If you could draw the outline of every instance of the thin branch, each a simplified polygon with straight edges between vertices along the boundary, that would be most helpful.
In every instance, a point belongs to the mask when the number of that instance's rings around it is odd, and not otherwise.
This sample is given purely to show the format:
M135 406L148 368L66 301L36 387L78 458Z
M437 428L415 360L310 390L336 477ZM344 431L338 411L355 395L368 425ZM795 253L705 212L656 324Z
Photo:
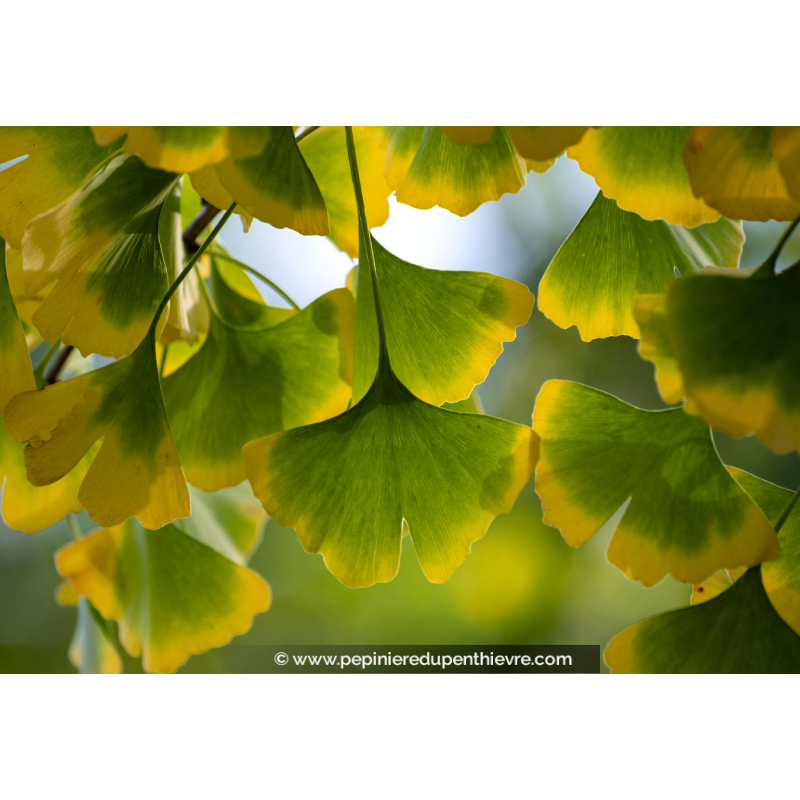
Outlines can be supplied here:
M202 232L213 220L221 210L209 203L205 202L200 212L190 224L183 232L182 237L184 246L188 255L193 255L199 248L198 238Z
M71 344L63 348L53 364L45 375L45 380L48 385L54 384L58 379L59 374L67 361L74 348Z

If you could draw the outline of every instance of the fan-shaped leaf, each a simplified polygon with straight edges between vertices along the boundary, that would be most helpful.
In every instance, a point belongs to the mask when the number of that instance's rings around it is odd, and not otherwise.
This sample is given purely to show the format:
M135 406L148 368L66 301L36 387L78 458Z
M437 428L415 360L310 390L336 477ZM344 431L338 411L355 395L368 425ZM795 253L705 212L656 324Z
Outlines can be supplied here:
M60 334L65 344L72 344L85 355L94 352L118 357L129 353L140 343L171 280L159 240L159 216L179 177L166 172L150 170L134 157L119 154L107 162L76 195L30 224L23 239L24 283L26 292L34 294L53 280L57 282L33 317L34 323L47 341L54 342Z
M11 291L6 266L6 253L5 242L0 238L0 375L2 379L0 386L0 414L12 397L21 392L33 390L36 386L29 354L24 334Z
M118 149L119 142L112 142L104 148L96 144L90 128L71 126L38 127L4 127L0 129L0 164L24 156L23 160L0 172L0 195L3 199L0 209L0 235L16 249L20 249L25 228L30 220L54 207L78 190L86 178L101 162Z
M641 294L660 292L675 278L675 267L683 275L691 275L710 264L737 267L745 239L741 224L725 219L689 230L660 220L649 221L632 212L624 211L600 192L591 206L555 256L540 283L539 296L540 311L563 329L576 324L583 340L626 334L638 339L640 332L633 315L634 300Z
M92 126L98 144L105 145L123 136L122 151L139 156L149 167L174 172L192 172L210 164L218 163L227 157L242 158L258 155L265 146L268 136L264 128L258 127L222 126Z
M279 325L261 330L234 328L213 315L208 336L200 351L180 369L164 380L164 399L188 481L207 491L237 484L246 479L241 450L245 442L286 429L326 419L344 410L351 395L352 369L353 300L346 288L329 292Z
M119 621L120 642L133 657L141 654L144 668L152 672L173 672L192 655L223 644L250 628L254 615L269 608L270 588L259 575L191 534L187 522L171 524L157 531L148 531L132 519L118 526L100 530L56 553L58 571L70 580L77 593L88 598L105 618ZM206 523L197 503L199 518L192 523L202 528Z
M583 137L589 128L585 126L534 126L509 126L509 132L513 143L517 151L523 158L537 162L545 162L556 158L568 147L576 145Z
M381 290L382 306L393 369L401 382L416 396L433 405L465 399L476 384L481 383L502 351L504 342L515 339L517 326L527 323L534 301L533 295L523 284L488 273L426 269L401 260L382 247L373 236L372 240ZM359 272L356 311L356 346L354 360L353 401L357 402L366 394L376 375L378 362L378 339L374 301L366 261L362 258L365 268Z
M728 590L707 602L652 617L627 629L613 638L605 651L605 660L614 673L800 673L800 638L778 615L765 593L760 569L754 566Z
M398 201L424 210L438 205L460 216L469 214L485 202L499 199L504 193L515 193L524 185L528 169L523 158L515 150L508 131L504 126L496 127L483 144L456 144L437 126L422 127L393 127L371 128L386 155L384 178L389 187L396 191Z
M790 195L796 200L800 200L800 126L774 126L771 130L771 148L778 161L778 165Z
M800 202L790 196L770 142L771 127L702 126L693 129L684 148L683 158L688 170L694 194L725 215L732 218L764 221L772 219L788 221L800 216Z
M800 448L800 318L796 297L800 296L800 269L792 269L771 277L735 278L737 271L712 273L674 282L664 296L645 296L639 299L634 312L642 331L641 355L657 364L656 377L662 394L669 403L685 395L687 412L701 415L708 424L736 436L754 432L773 450L783 453Z
M77 620L76 629L69 647L68 655L71 662L81 674L120 674L123 670L122 661L115 647L104 630L100 626L92 613L89 603L85 598L79 598L77 608Z
M20 319L28 325L33 325L32 319L34 314L51 288L51 284L31 295L27 295L24 290L23 283L23 275L22 252L6 245L5 249L8 280L12 296Z
M567 149L568 155L578 161L581 169L593 177L605 196L616 201L620 208L634 212L648 220L661 219L671 223L692 227L719 219L719 213L694 196L686 169L682 160L682 151L692 128L686 127L611 127L588 130L578 144Z
M541 456L536 475L536 490L542 500L545 523L558 527L571 546L580 546L629 501L609 547L608 558L628 576L650 587L670 572L678 580L698 585L720 568L756 565L779 556L778 540L765 516L725 469L718 457L709 430L701 421L678 410L646 411L629 405L605 393L580 384L563 381L548 381L538 396L534 412L534 429L541 438Z
M152 330L132 355L96 370L36 391L17 395L6 407L4 426L18 443L28 441L25 456L28 480L35 486L46 486L59 480L69 473L98 439L104 440L80 487L78 499L93 520L103 526L115 525L135 514L146 527L156 529L191 512L188 490L164 408L155 356L154 334Z
M330 225L330 238L339 248L355 259L358 253L359 233L356 204L352 186L344 130L341 126L321 127L301 141L300 150L320 188L327 209ZM385 224L389 215L388 196L391 192L383 177L384 154L378 146L374 136L360 128L354 128L354 139L358 157L359 171L367 216L373 228Z

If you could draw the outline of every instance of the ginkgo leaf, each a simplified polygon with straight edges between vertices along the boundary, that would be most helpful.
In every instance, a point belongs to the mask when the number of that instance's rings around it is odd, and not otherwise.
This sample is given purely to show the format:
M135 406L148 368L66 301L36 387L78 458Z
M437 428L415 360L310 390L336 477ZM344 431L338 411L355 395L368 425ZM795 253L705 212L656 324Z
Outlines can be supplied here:
M625 505L608 551L608 559L630 577L652 587L669 572L678 580L698 585L720 568L756 565L779 556L778 540L766 517L726 470L717 453L709 430L698 418L684 414L683 410L644 411L596 389L566 381L548 381L538 395L534 411L534 429L541 439L541 454L536 477L536 490L542 500L545 523L558 528L573 547L582 545Z
M36 388L35 380L23 329L17 311L11 291L6 266L6 251L5 242L0 238L0 375L3 379L0 383L0 415L10 399L18 393L32 390Z
M622 209L634 212L648 220L661 219L671 223L692 227L717 220L721 214L694 196L687 171L681 158L691 127L656 127L611 126L588 130L578 144L568 148L567 155L578 162L582 170L592 176L606 197L615 200Z
M0 164L27 155L23 160L0 172L0 195L3 199L0 209L0 235L16 249L20 249L25 228L30 220L56 206L80 188L85 179L95 168L118 148L119 142L111 142L105 147L98 146L89 127L64 126L36 127L9 127L0 127Z
M128 357L41 390L17 395L6 407L4 426L18 443L26 442L25 459L28 480L35 486L46 486L59 480L69 473L98 439L103 440L99 451L81 484L78 499L93 520L103 526L113 526L134 515L148 528L156 529L191 513L188 489L164 408L155 356L154 329L150 330L141 345Z
M357 257L359 244L359 231L356 204L347 155L344 129L340 126L320 127L300 142L300 150L318 184L326 205L330 226L330 237L334 244L353 258ZM357 151L360 176L367 215L372 228L385 224L389 215L388 197L391 192L383 177L384 155L374 136L360 128L354 128L354 138Z
M722 126L700 126L693 129L686 143L683 158L689 173L693 193L707 204L730 218L763 221L772 219L788 221L800 216L800 202L790 196L770 142L771 130L769 126L756 127Z
M771 130L771 148L777 160L780 171L790 194L794 199L800 201L800 126L773 126Z
M642 331L641 355L657 365L656 377L664 399L672 403L684 396L686 412L701 415L708 424L736 436L754 432L773 450L782 454L800 448L800 320L796 299L800 294L800 269L791 269L770 277L735 277L740 270L709 273L673 282L665 295L647 296L638 299L634 312Z
M800 637L786 624L773 607L764 590L760 569L754 566L728 590L707 602L652 617L627 629L613 638L605 651L605 661L614 673L800 673Z
M280 324L261 330L233 327L214 314L205 343L195 356L163 382L164 400L183 466L189 482L209 492L242 482L246 476L241 451L244 443L282 430L324 420L344 410L351 395L352 371L353 297L345 288L327 293Z
M535 299L526 286L515 281L487 273L462 271L442 271L420 267L401 260L382 247L373 236L372 243L381 289L382 306L393 369L399 380L415 395L433 406L466 398L474 386L482 382L503 350L503 342L514 340L517 326L525 325L530 316ZM359 271L356 310L356 327L353 382L353 403L358 402L368 391L376 375L378 362L378 340L374 301L366 262L362 256L363 272Z
M170 301L166 322L159 341L166 344L183 339L193 342L197 341L200 334L208 331L209 319L208 310L200 290L196 271L192 270L180 284ZM182 182L173 184L170 194L162 206L159 221L159 237L168 275L171 280L177 277L184 265L184 248L182 240Z
M78 513L83 509L77 498L78 490L96 452L96 448L91 448L75 467L62 478L49 485L41 487L32 485L27 479L24 454L25 446L15 442L2 425L0 425L0 486L5 481L2 505L2 515L6 525L12 529L33 533L48 527L66 516L68 512Z
M422 209L428 209L438 205L460 216L469 214L485 202L499 199L504 193L516 193L526 182L527 165L515 149L508 131L504 126L495 127L488 139L482 144L456 144L437 126L369 128L386 154L384 178L388 186L396 191L397 201Z
M478 145L485 144L491 136L497 126L441 126L441 130L450 140L456 144L469 144Z
M568 148L577 144L583 137L588 130L588 126L509 126L508 130L512 141L517 151L523 158L537 162L544 162L554 159Z
M562 328L576 325L584 342L599 337L623 335L639 338L640 332L633 315L634 300L641 294L661 292L675 279L675 267L683 276L693 274L710 264L737 268L744 241L741 223L723 219L691 229L658 220L649 221L634 213L620 209L615 201L605 198L600 191L591 206L559 250L542 278L539 289L539 305L541 312Z
M764 588L770 601L785 622L800 635L800 510L796 506L785 521L778 534L781 547L780 559L762 564L762 575ZM737 468L728 467L736 479L762 510L773 525L776 525L792 499L793 492L757 477Z
M261 329L277 325L297 313L295 309L267 305L259 291L241 268L220 258L215 258L212 254L211 263L211 275L214 300L221 317L233 326Z
M714 598L732 586L732 581L730 575L727 570L723 569L716 572L703 582L694 586L691 598L691 604L696 605Z
M85 355L92 352L120 357L129 353L140 343L162 298L169 287L171 279L159 241L159 215L179 177L166 172L148 169L136 157L117 155L103 165L78 193L51 211L33 220L26 230L23 242L24 284L26 292L33 294L56 278L56 283L32 318L47 342L54 342L61 334L63 343L74 345Z
M278 228L288 227L306 235L326 235L330 233L328 217L322 193L300 151L291 126L272 126L267 128L267 143L262 152L254 157L239 159L229 157L215 166L219 181L235 202L253 216ZM205 180L196 181L193 174L192 181L195 187L208 201L215 201L204 192Z
M258 155L266 144L268 136L265 129L260 127L221 126L92 126L97 143L103 146L125 135L122 145L123 152L136 155L150 167L173 172L192 172L210 164L218 163L227 157L242 158Z
M120 674L123 670L122 661L115 647L92 613L90 605L86 598L78 598L76 629L69 647L68 654L70 661L81 674Z
M49 284L30 296L26 293L23 286L23 271L22 252L6 245L5 251L6 255L6 265L10 290L20 319L28 325L33 325L33 316L49 292L52 284Z
M270 607L270 591L267 583L256 573L191 534L185 523L175 523L151 532L131 519L115 527L102 529L57 551L56 562L59 573L70 580L77 593L88 598L105 618L118 621L120 642L133 657L141 655L145 671L172 673L192 655L224 644L250 628L254 616ZM195 522L201 528L205 523L202 517Z
M368 394L348 411L331 420L283 432L246 444L243 451L247 474L254 491L268 513L282 526L295 528L307 553L321 553L329 570L346 586L357 587L393 580L399 566L403 519L407 522L422 570L431 582L445 582L468 555L474 542L482 537L494 516L508 512L535 467L539 443L530 428L492 417L447 411L424 403L406 389L385 362Z
M189 175L190 183L194 190L207 202L219 209L228 209L234 201L230 193L221 183L215 166L210 165L193 172ZM248 232L254 216L240 206L234 211L240 216L244 232Z

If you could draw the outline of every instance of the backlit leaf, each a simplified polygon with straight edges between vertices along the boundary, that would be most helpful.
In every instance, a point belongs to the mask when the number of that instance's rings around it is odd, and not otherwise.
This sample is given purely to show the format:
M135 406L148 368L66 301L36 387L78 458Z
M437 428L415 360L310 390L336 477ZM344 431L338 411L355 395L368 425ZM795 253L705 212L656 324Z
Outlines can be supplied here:
M221 183L215 166L210 165L191 173L189 177L193 189L207 202L219 209L228 209L234 201L232 195ZM235 210L241 219L244 232L248 232L254 216L248 212L239 205Z
M771 277L735 278L737 271L715 272L673 282L664 296L645 296L639 299L634 312L642 331L641 355L657 364L656 376L662 395L669 403L686 396L686 411L701 415L708 424L736 436L754 432L773 450L782 454L800 448L800 316L796 300L800 293L800 269L791 269Z
M381 290L382 306L393 369L399 380L417 397L435 406L468 397L473 387L483 381L503 349L503 342L515 339L517 326L526 324L533 306L534 297L523 284L488 273L426 269L401 260L382 247L373 236L372 240ZM373 296L366 261L364 271L359 271L359 287L357 293L353 393L354 404L365 395L375 378L378 362L378 339Z
M728 571L723 569L716 572L706 580L701 583L694 586L691 598L691 604L696 605L700 603L705 602L717 596L732 586L732 581Z
M235 328L213 315L208 336L198 353L163 383L165 403L183 466L189 482L209 492L239 483L246 478L241 452L244 443L276 432L326 419L344 410L351 395L352 370L353 296L344 288L327 293L280 324L262 330Z
M788 221L800 216L800 201L790 197L770 142L771 127L701 126L693 128L682 155L690 176L693 193L711 206L730 218L764 221L772 219Z
M773 126L771 130L771 148L777 160L780 171L790 194L795 200L800 200L800 126Z
M548 161L557 157L568 147L576 145L583 138L589 127L571 126L509 126L508 130L512 141L518 153L525 159L540 162Z
M160 388L152 330L131 356L38 391L17 395L6 407L4 426L18 443L26 442L25 459L28 480L35 486L46 486L60 480L73 469L97 440L102 438L102 444L80 487L78 499L93 520L103 526L113 526L134 515L148 528L155 529L191 513L188 488L169 427Z
M159 241L159 215L179 177L147 168L135 157L118 155L102 166L78 193L48 213L35 219L27 228L23 242L24 284L26 292L35 293L56 278L56 283L32 318L47 342L55 342L60 334L64 343L74 345L85 355L94 352L118 357L128 354L140 343L171 280Z
M110 142L108 146L101 147L96 144L90 128L73 126L27 127L0 127L0 164L24 156L23 160L0 172L0 197L4 198L0 206L0 235L16 249L20 249L25 228L30 220L54 207L78 190L86 178L101 162L118 149L118 143Z
M69 647L68 655L71 662L81 674L120 674L123 670L122 661L115 647L93 616L89 603L85 598L79 598L76 629Z
M745 239L741 224L725 219L691 229L658 220L649 221L632 212L622 210L600 192L591 206L555 256L541 281L539 291L539 307L544 314L563 329L576 324L584 342L599 337L626 335L638 338L641 333L633 315L633 305L640 294L662 292L675 278L675 267L683 276L693 274L709 264L737 267Z
M608 559L630 577L651 587L669 573L679 580L698 585L719 569L754 565L779 556L778 540L766 517L726 470L718 456L709 430L702 422L678 409L648 412L629 405L601 391L568 381L548 381L538 395L534 412L534 429L541 439L541 454L536 477L536 490L542 500L545 523L558 528L573 547L582 545L625 505L608 551Z
M671 223L692 227L719 219L719 213L694 196L687 171L681 157L691 127L655 127L611 126L588 130L578 144L568 148L567 154L578 162L582 170L592 176L605 196L616 201L620 208L634 212L648 220L661 219Z
M393 127L371 128L386 155L384 178L389 187L396 191L397 200L419 209L428 209L438 205L460 216L469 214L485 202L498 199L505 193L516 193L525 183L528 169L524 159L516 152L507 128L498 125L483 144L456 144L437 126L421 127Z
M31 295L26 294L23 285L23 271L22 254L20 250L16 250L7 245L5 249L6 257L6 265L10 290L20 319L29 325L33 325L32 318L51 288L50 284Z
M356 205L347 154L344 128L340 126L320 127L300 142L300 151L318 184L326 205L330 224L330 238L339 248L355 259L358 253L359 233ZM378 146L374 136L360 128L353 128L354 138L358 158L359 170L367 217L372 228L385 224L389 215L388 196L391 192L383 177L384 153Z
M55 556L59 573L69 579L77 593L88 598L105 618L118 621L120 641L133 657L141 654L144 669L151 672L173 672L192 655L224 644L250 628L254 616L270 607L270 592L267 583L257 574L190 533L188 521L171 524L157 531L148 531L131 518L118 526L102 529L60 550ZM197 503L199 519L192 520L198 528L207 524L201 505Z
M800 637L783 621L770 602L765 592L760 569L754 566L728 590L707 602L652 617L627 629L613 638L605 651L605 661L614 673L800 673Z
M125 135L122 145L123 152L136 155L150 167L173 172L192 172L210 164L218 163L227 157L242 158L258 155L264 147L268 137L265 129L258 127L224 126L92 126L98 144L105 145Z

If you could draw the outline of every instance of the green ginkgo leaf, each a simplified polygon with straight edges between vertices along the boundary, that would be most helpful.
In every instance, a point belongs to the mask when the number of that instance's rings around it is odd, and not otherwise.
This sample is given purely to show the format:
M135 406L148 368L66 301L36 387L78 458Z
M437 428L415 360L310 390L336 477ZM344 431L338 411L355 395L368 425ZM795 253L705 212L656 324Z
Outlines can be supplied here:
M17 393L34 390L36 385L24 333L11 291L6 265L6 251L5 242L0 238L0 377L0 415L8 402Z
M741 223L723 219L691 229L658 220L649 221L634 213L620 209L615 201L606 199L600 191L591 206L555 256L542 279L539 289L539 307L544 314L563 329L575 324L584 342L599 337L626 335L639 338L640 332L633 315L634 300L641 294L662 292L675 278L675 268L683 276L690 275L711 264L737 268L744 241Z
M77 620L75 632L69 646L68 654L70 661L81 674L120 674L123 670L122 660L108 634L95 618L88 600L80 596L77 605Z
M212 177L202 174L213 169L221 185L233 200L252 216L279 228L287 227L306 235L328 235L330 231L327 212L322 193L300 151L291 126L273 126L265 128L267 143L259 155L240 159L229 157L215 166L193 174L192 181L196 189L208 200L216 204Z
M353 258L357 257L359 245L359 231L356 204L353 192L343 126L324 126L313 132L300 142L300 150L318 184L326 205L330 226L330 237L334 244ZM357 127L354 134L366 211L372 228L385 224L389 215L388 197L391 192L383 177L385 155L372 134Z
M771 148L777 160L780 171L790 195L796 200L800 201L800 126L772 126L771 131Z
M782 454L800 448L800 318L797 301L800 291L800 269L795 268L765 278L761 272L736 275L742 271L714 271L672 283L665 295L645 296L638 300L634 312L642 332L641 355L656 364L659 389L667 402L675 402L685 396L686 412L701 415L708 424L736 436L755 432L772 450Z
M771 128L767 126L700 126L693 129L684 149L683 158L689 173L693 193L729 218L766 221L771 219L789 221L800 216L800 201L790 196L776 157L771 146Z
M503 350L503 342L515 339L517 327L526 324L532 310L534 297L524 284L488 273L461 271L442 271L420 267L401 260L385 249L372 236L372 243L379 278L387 341L393 369L398 379L417 397L436 406L468 397L473 387L482 382ZM378 339L374 301L367 266L358 273L353 389L353 403L363 398L375 379L378 363Z
M213 537L224 537L229 520L214 519L215 509L195 499L193 519L168 525L158 531L148 531L132 519L115 527L102 529L60 550L55 556L59 574L69 579L76 592L89 599L106 619L118 621L120 641L131 656L141 656L145 670L152 672L173 672L192 655L224 644L250 628L254 616L270 607L270 591L268 585L258 574L244 566L242 557L231 558L239 549L229 540L226 551L215 545Z
M257 155L263 150L268 138L267 130L261 127L219 126L92 126L97 143L103 146L124 136L122 147L123 152L136 155L150 167L173 172L192 172L210 164L215 164L230 156L238 159Z
M670 573L678 580L698 585L719 569L752 566L778 557L780 550L776 535L763 513L726 470L717 453L709 430L700 420L677 409L645 412L597 389L566 381L548 381L538 395L534 412L534 428L541 441L535 488L542 501L545 523L558 528L573 547L582 545L625 505L608 551L608 559L630 577L650 587Z
M778 534L781 547L780 558L762 565L762 575L764 588L770 601L785 622L800 635L800 510L796 506L786 519ZM772 524L776 525L792 500L793 492L764 480L739 469L728 467L736 479L763 511Z
M56 383L41 390L19 394L7 405L3 423L17 443L28 442L24 455L28 480L35 486L46 486L60 480L77 465L97 440L102 438L102 444L80 486L77 499L94 521L103 526L113 526L134 515L148 528L157 529L176 519L188 516L191 510L188 489L164 408L155 356L155 333L153 328L132 355L66 381Z
M64 126L34 127L11 126L0 128L0 164L25 156L23 160L0 172L0 195L3 199L0 209L0 235L16 249L20 249L26 225L36 216L49 210L78 190L88 175L119 147L119 142L111 142L105 147L97 146L90 127Z
M778 614L765 593L760 567L750 569L728 590L707 602L652 617L627 629L613 638L605 651L605 661L614 673L800 673L800 638Z
M439 126L395 127L370 128L386 155L384 178L389 188L395 190L398 201L422 209L428 209L438 205L460 216L466 216L487 201L498 200L504 193L515 193L525 185L528 168L524 158L517 153L507 128L503 126L496 126L486 140L479 144L469 143L456 144Z
M244 443L279 431L324 420L344 410L351 395L352 371L353 299L347 289L338 289L323 295L306 308L275 326L261 330L234 327L213 313L207 339L194 357L163 381L165 403L183 466L189 482L209 492L242 482L246 476L241 451Z
M588 130L578 144L568 148L567 154L578 162L582 170L592 176L605 196L616 201L620 208L634 212L648 220L661 219L671 223L692 227L719 219L719 213L694 196L687 171L682 159L683 150L691 131L691 127L658 127L611 126Z
M78 193L29 225L23 238L24 287L31 295L56 278L56 283L34 315L33 322L48 342L54 342L61 334L63 343L74 345L85 355L94 352L118 357L130 353L141 342L154 314L172 279L159 240L159 217L180 177L166 172L148 169L136 157L117 155L103 165Z

